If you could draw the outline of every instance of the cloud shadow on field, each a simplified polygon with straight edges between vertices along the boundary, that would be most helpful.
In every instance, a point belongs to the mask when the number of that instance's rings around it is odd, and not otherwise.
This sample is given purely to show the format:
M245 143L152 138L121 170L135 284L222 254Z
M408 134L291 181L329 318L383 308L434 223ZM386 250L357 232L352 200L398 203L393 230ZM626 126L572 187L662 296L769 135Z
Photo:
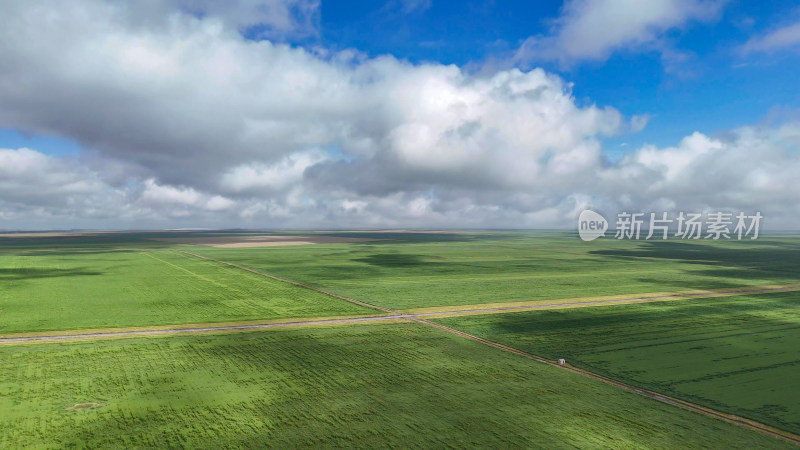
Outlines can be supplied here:
M13 256L42 257L62 256L73 257L79 257L87 255L100 255L113 254L136 253L140 252L140 250L123 249L109 249L105 250L39 250L19 252L13 252Z
M13 269L7 268L0 268L0 280L5 281L19 281L31 279L56 278L61 277L93 276L102 275L102 272L89 270L86 268L60 269L17 268Z
M391 268L400 267L407 267L422 266L431 264L430 259L434 257L427 255L422 255L399 253L381 253L377 254L372 254L361 258L353 259L355 261L378 266Z
M787 241L762 240L745 242L735 241L714 244L691 242L642 242L634 249L611 249L591 251L590 254L622 260L636 261L645 258L650 262L659 261L692 265L684 270L687 280L676 280L670 283L681 289L734 287L746 284L736 280L760 280L766 282L785 282L800 281L800 243ZM638 281L663 284L665 280L644 278ZM705 270L698 266L706 266Z
M797 292L711 299L699 299L670 302L526 312L437 320L457 329L551 359L564 358L573 365L641 387L654 390L796 432L800 423L789 410L797 411L790 398L779 407L760 407L745 400L737 401L739 385L725 383L725 379L748 373L767 373L771 370L797 365L800 354L792 344L798 331ZM683 386L713 379L721 380L716 390L702 395ZM677 372L663 375L645 368L651 365L658 367L662 358L675 358L668 365ZM797 372L785 372L793 374L786 382L790 386L798 380ZM769 392L769 383L762 383L757 388Z

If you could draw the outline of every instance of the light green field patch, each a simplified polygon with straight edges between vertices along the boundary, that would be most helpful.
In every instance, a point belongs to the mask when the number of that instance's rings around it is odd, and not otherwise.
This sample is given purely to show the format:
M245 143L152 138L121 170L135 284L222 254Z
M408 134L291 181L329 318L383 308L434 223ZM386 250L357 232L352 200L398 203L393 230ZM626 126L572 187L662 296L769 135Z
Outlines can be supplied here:
M666 405L573 373L538 363L419 324L393 324L245 334L1 347L0 352L0 447L207 447L327 448L331 447L464 448L789 448L788 444L724 422ZM75 405L103 405L98 407L65 409Z
M0 334L33 331L217 322L246 320L372 314L370 310L312 291L173 251L88 251L8 253L0 256Z

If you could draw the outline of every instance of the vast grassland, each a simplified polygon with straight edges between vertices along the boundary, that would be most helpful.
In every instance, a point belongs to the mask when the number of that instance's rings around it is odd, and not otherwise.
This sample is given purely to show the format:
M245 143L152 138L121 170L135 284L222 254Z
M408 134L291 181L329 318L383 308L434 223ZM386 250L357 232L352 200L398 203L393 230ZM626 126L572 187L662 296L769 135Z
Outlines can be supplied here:
M100 447L227 446L320 447L329 446L468 447L688 447L745 448L782 446L783 442L632 394L608 385L417 324L395 323L248 333L0 346L0 446ZM281 247L229 249L164 243L152 238L222 235L218 233L144 233L0 239L0 334L16 332L376 314L371 310L316 292L182 253L181 249L242 265L386 307L398 309L623 294L800 282L800 236L774 236L743 242L637 242L606 239L587 244L563 232L484 232L445 234L359 232L326 234L384 239L372 242ZM442 323L543 356L568 359L570 363L620 380L800 433L800 322L799 293L789 293L441 319Z
M439 235L375 233L347 233L346 236L371 237L392 240L346 245L325 245L260 249L215 249L207 247L192 247L192 251L216 258L234 262L292 279L326 288L335 292L386 307L405 309L435 306L517 301L712 288L727 288L748 285L800 282L800 236L765 237L755 241L634 242L603 239L586 244L572 234L561 232L488 232L482 233Z
M0 447L206 447L267 446L276 448L343 447L537 447L760 448L789 447L784 443L735 426L656 402L584 377L541 364L422 325L396 324L207 336L191 336L0 347Z
M314 292L236 269L168 250L145 251L99 250L31 251L3 252L0 256L0 333L49 330L214 322L237 320L371 314L373 311Z
M461 330L552 359L564 358L572 364L622 381L749 418L800 434L800 293L786 293L701 300L532 312L442 319L436 321Z

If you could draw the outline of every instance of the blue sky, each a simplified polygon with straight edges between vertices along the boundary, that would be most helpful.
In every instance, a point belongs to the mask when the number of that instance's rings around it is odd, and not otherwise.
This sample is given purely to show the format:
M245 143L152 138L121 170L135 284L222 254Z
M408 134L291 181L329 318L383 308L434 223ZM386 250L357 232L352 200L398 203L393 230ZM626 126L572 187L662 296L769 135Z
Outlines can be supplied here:
M0 145L6 148L33 148L50 155L74 155L79 153L81 148L79 144L72 140L65 138L40 134L33 134L27 133L11 128L0 129Z
M800 58L797 53L743 56L735 50L754 34L765 32L800 15L800 5L795 1L782 0L763 2L738 0L725 3L718 17L706 23L697 23L665 33L665 39L686 56L688 61L666 69L660 53L653 51L622 51L601 62L578 63L566 68L556 63L542 62L536 65L559 74L574 85L574 95L579 101L613 106L625 114L649 114L652 118L647 127L638 134L608 141L608 152L622 151L619 145L627 141L629 150L646 143L662 146L675 145L678 139L695 131L714 133L754 123L783 108L800 108ZM417 2L420 6L409 10L402 6L410 2L340 1L322 1L319 35L304 42L340 49L355 48L372 56L387 54L417 62L434 61L462 66L478 66L493 58L501 58L513 51L529 36L547 33L562 6L561 1L441 1Z
M166 0L141 2L121 0L9 0L0 3L0 132L0 228L317 227L571 227L580 211L725 211L763 212L767 229L800 229L800 89L800 5L795 1L747 2L739 0L571 0L563 2L400 0L372 1L306 0Z
M650 115L649 123L642 132L606 139L604 150L613 158L646 144L674 146L680 138L696 131L711 134L789 114L800 108L800 92L797 75L800 71L800 59L797 52L749 55L744 56L735 50L751 37L800 16L800 7L795 1L783 0L760 2L738 0L725 2L718 16L709 21L667 30L662 37L676 51L685 55L686 60L668 68L658 51L618 51L601 61L578 62L565 67L557 62L543 61L517 65L525 69L536 66L558 74L573 85L573 93L578 103L614 107L626 115ZM371 57L389 55L416 63L433 62L456 65L477 71L493 61L509 57L527 37L547 34L563 5L561 1L471 1L411 0L367 1L323 0L315 18L316 30L310 35L284 37L278 40L310 48L319 46L332 50L356 49ZM67 138L26 134L13 129L0 129L0 142L9 147L28 146L54 155L75 154L81 146Z

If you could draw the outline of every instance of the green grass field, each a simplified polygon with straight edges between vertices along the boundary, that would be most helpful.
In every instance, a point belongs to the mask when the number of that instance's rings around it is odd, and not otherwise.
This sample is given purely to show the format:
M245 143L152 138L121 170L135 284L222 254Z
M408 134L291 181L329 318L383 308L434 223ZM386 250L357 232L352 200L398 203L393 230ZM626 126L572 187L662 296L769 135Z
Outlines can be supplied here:
M318 286L345 295L385 307L407 309L423 307L652 292L798 282L800 278L800 236L772 236L753 241L638 242L603 239L586 244L567 232L486 232L448 235L344 233L348 236L370 237L394 240L356 244L238 249L218 249L200 246L192 247L191 251L215 258L233 262L291 279Z
M238 320L372 314L373 311L319 293L169 250L139 251L70 250L66 251L5 252L0 257L0 333L71 329L215 322Z
M246 333L0 346L0 446L64 447L256 446L539 447L747 448L781 446L782 442L424 326L398 323ZM382 233L324 233L386 240L361 243L229 249L169 244L152 238L237 234L161 232L37 238L0 238L0 333L372 314L377 313L336 298L178 252L182 249L323 288L367 302L396 309L800 282L800 237L781 234L743 242L637 242L606 239L587 244L564 232L474 232L462 234ZM442 323L543 356L567 359L570 363L626 382L800 433L800 346L800 293L788 293L440 319ZM102 407L71 411L64 408L93 401Z
M642 387L752 419L800 434L800 292L658 303L438 319L443 324L526 351L553 359L564 358L573 365Z
M510 447L587 448L789 448L788 444L726 423L668 406L584 377L541 364L422 325L396 324L205 336L191 336L0 347L0 447L240 447L306 448L345 447L506 448ZM81 403L97 403L105 406L71 411L65 408Z

